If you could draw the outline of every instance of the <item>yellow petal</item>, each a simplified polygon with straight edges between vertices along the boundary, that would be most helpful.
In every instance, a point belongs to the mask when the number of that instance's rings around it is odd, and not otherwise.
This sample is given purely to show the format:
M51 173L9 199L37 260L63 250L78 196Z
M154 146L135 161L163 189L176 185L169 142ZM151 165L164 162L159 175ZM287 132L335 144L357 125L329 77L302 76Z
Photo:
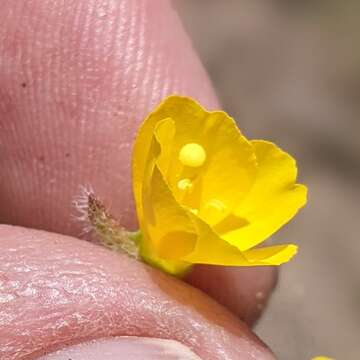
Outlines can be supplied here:
M177 273L182 272L190 265L180 260L179 259L192 251L195 245L196 238L195 229L185 210L181 208L172 195L156 165L155 164L153 171L148 187L144 192L143 200L144 204L150 204L151 214L145 211L142 229L144 237L140 247L140 253L144 259L159 267L160 267L171 273Z
M190 233L195 232L195 229L186 212L176 201L173 197L162 176L157 166L155 164L148 188L144 192L143 200L144 204L151 204L144 214L146 220L144 221L147 226L151 236L152 242L158 247L161 238L170 232L178 232L182 231Z
M297 246L291 244L289 245L279 245L267 247L248 250L243 253L245 257L252 266L257 265L279 265L283 263L288 262L297 252Z
M310 360L333 360L335 359L324 356L317 356L315 357L314 357Z
M252 142L258 163L258 170L254 184L247 196L241 203L235 212L236 216L248 220L248 225L221 235L226 240L243 251L250 249L263 241L271 235L292 218L296 213L306 202L307 189L304 185L295 184L297 174L297 170L295 160L288 154L283 151L274 144L269 142L256 140Z
M197 229L197 241L193 252L183 258L183 260L191 263L219 265L236 266L251 266L252 264L239 250L222 239L212 230L210 226L201 219L194 215L190 214Z
M146 118L139 129L136 137L134 143L132 155L132 179L133 191L138 218L140 223L143 217L143 201L142 197L143 187L145 183L146 172L150 167L150 162L154 167L154 162L160 154L160 148L158 142L154 140L154 133L157 125L159 124L159 134L161 134L160 124L163 119L165 123L168 116L156 116L159 109L161 109L162 104L160 104L157 109ZM156 147L156 152L154 148L154 147Z
M198 236L195 248L193 252L183 258L183 260L193 263L209 264L231 266L258 266L279 265L288 261L297 253L297 246L293 245L280 245L256 249L252 249L242 253L238 248L229 244L218 236L211 228L210 226L196 216L192 216L193 220L196 225Z
M140 243L140 255L149 263L161 268L170 273L178 274L183 272L191 265L179 259L190 252L194 249L196 239L195 230L196 230L186 212L175 200L156 164L156 160L159 155L159 148L154 137L149 150L149 160L145 168L141 197L143 215L141 222L142 237Z
M161 170L162 174L167 174L169 165L173 160L171 157L171 152L167 149L171 149L175 134L176 128L175 130L175 125L174 121L170 118L166 118L158 122L155 127L153 135L159 146L161 150L157 157L156 161L158 166Z

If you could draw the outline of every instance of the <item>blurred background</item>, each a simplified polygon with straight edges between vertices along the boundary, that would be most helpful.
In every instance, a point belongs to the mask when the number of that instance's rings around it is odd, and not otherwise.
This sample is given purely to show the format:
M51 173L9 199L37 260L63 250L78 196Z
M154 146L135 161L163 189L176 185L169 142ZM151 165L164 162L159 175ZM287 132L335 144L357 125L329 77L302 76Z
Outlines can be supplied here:
M282 267L279 286L256 330L259 335L275 352L280 360L304 360L320 354L331 356L338 360L360 360L360 106L360 1L352 0L224 0L177 0L176 4L185 25L208 71L224 107L238 122L245 135L250 138L264 138L274 141L296 157L300 172L300 181L306 183L310 190L308 205L295 220L274 237L279 241L296 241L300 246L300 252L294 261Z

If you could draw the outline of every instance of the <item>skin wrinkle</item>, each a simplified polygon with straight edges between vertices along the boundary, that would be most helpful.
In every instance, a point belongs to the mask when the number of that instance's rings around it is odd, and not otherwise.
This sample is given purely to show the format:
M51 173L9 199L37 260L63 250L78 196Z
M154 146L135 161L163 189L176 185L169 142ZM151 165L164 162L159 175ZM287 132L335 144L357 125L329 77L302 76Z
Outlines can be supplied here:
M0 226L0 272L3 276L0 291L2 302L0 309L0 355L2 360L25 359L32 359L40 355L42 348L56 348L63 344L75 343L96 337L123 335L159 337L175 339L189 346L204 359L273 359L272 355L263 347L247 328L213 301L204 297L199 291L146 266L141 265L123 255L119 255L97 246L68 237L32 230L7 226Z
M120 206L120 201L114 204L114 212L122 215L127 224L134 224L131 187L127 186L112 190L109 197L108 190L115 179L120 184L128 183L130 148L119 156L112 148L114 134L120 134L116 143L120 144L132 138L136 127L150 107L154 106L163 96L160 80L170 78L179 71L198 74L180 88L193 94L192 85L197 79L205 85L209 83L200 67L189 63L190 47L186 46L182 53L184 59L179 67L177 63L177 49L168 38L164 42L152 40L157 36L157 21L168 27L178 20L173 10L169 10L171 17L166 16L163 10L155 11L148 1L120 2L114 5L115 9L122 10L126 16L119 16L117 11L107 12L105 22L96 16L96 2L71 2L63 6L49 6L50 11L46 17L24 15L38 11L45 14L47 3L34 2L32 9L24 8L18 19L32 35L32 41L25 40L22 46L18 43L14 54L4 53L9 59L9 64L14 64L33 77L31 94L35 94L24 107L19 105L23 92L14 96L14 107L21 112L12 121L16 124L23 115L29 114L28 125L16 130L17 134L24 140L17 150L18 156L24 159L28 151L46 154L45 164L59 163L59 167L48 167L35 163L29 168L21 160L19 172L25 174L16 180L30 177L36 181L21 187L31 186L31 198L25 202L16 192L7 198L8 203L22 203L22 212L13 212L11 208L6 211L0 210L0 216L5 222L19 223L19 216L22 224L33 227L45 227L50 230L72 233L74 229L80 230L78 225L62 219L61 209L70 209L72 197L78 192L78 186L90 182L104 198L117 197L127 204L127 215ZM37 203L39 198L48 198L48 208L55 204L55 211L40 211L44 206L33 206L29 210L29 202ZM50 182L61 184L68 176L72 181L62 194L57 194ZM143 60L145 56L162 54L161 46L166 46L167 52L153 65ZM146 84L141 83L146 72L156 79L151 94ZM3 190L0 197L5 197L10 187L5 181L11 174L5 173L0 181ZM212 101L210 86L201 86L204 90L200 96L205 102ZM110 63L101 51L103 42L113 49ZM5 80L2 88L10 93L17 84L0 76L1 80ZM120 114L133 121L114 121L114 109L119 109ZM68 148L73 156L66 162L60 160ZM43 139L50 139L54 146L45 150ZM41 186L35 179L47 179L47 186ZM180 34L180 47L189 42ZM40 138L36 144L28 146L34 137ZM166 2L160 0L158 7L167 8ZM171 69L169 76L165 76L163 67ZM75 172L83 175L78 179L71 175ZM10 31L5 40L5 45L12 37ZM168 92L175 92L179 89L169 87ZM46 99L45 106L40 106L45 95ZM117 175L106 176L109 170ZM24 52L21 57L17 57L18 51ZM104 176L93 178L101 172ZM1 121L1 129L7 125ZM16 33L21 33L22 29L16 29ZM81 10L82 20L78 19ZM32 53L39 53L35 58ZM26 39L25 34L20 37Z
M72 205L73 199L80 194L80 186L91 186L124 226L136 228L130 180L130 155L135 132L144 115L166 95L176 92L194 97L210 109L219 106L207 76L198 59L176 13L167 0L150 1L146 0L89 0L1 0L0 14L0 119L0 222L37 228L78 236L83 233L84 224L74 219L77 214ZM233 279L242 285L230 292L230 301L221 297L220 301L242 317L242 299L254 299L252 288L269 293L270 286L263 287L263 273L257 269L237 269ZM195 276L189 280L218 298L222 285L212 280L213 276L200 266L197 270L204 280L195 281ZM242 276L245 272L251 273L244 283ZM217 267L214 272L222 272L223 268Z

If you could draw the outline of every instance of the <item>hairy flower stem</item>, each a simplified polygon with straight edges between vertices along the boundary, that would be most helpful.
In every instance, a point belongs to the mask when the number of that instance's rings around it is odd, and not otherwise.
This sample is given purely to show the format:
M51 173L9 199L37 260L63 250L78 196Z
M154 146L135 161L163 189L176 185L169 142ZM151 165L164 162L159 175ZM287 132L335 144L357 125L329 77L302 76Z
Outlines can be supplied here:
M127 253L130 256L134 258L138 258L138 240L140 235L139 232L130 232L120 225L118 221L110 214L108 212L102 202L95 196L93 192L88 192L85 194L86 198L85 210L86 208L86 216L93 230L98 236L103 245L113 250Z

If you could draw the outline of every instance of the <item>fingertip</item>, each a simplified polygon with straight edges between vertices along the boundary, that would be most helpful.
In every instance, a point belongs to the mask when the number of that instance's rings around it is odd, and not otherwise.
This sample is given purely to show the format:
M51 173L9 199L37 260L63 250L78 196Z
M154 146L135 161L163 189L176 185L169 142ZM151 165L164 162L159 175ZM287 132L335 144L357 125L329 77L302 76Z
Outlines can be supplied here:
M67 236L29 229L1 225L0 230L0 273L3 284L0 288L0 298L4 300L0 309L0 349L1 359L33 358L70 345L94 339L109 338L119 335L169 339L176 340L190 348L203 359L273 359L271 352L245 325L224 308L194 288L126 256L114 253L99 246Z
M2 12L9 15L0 30L0 138L3 159L0 177L0 204L0 220L4 222L49 230L78 236L82 226L70 219L72 211L71 203L80 186L90 184L125 225L135 225L135 220L131 189L130 161L132 142L138 126L148 112L167 95L174 93L185 94L196 98L208 107L215 107L217 101L210 82L170 2L166 0L152 2L145 0L124 1L96 0L58 1L40 1L22 6L11 0L2 2Z

